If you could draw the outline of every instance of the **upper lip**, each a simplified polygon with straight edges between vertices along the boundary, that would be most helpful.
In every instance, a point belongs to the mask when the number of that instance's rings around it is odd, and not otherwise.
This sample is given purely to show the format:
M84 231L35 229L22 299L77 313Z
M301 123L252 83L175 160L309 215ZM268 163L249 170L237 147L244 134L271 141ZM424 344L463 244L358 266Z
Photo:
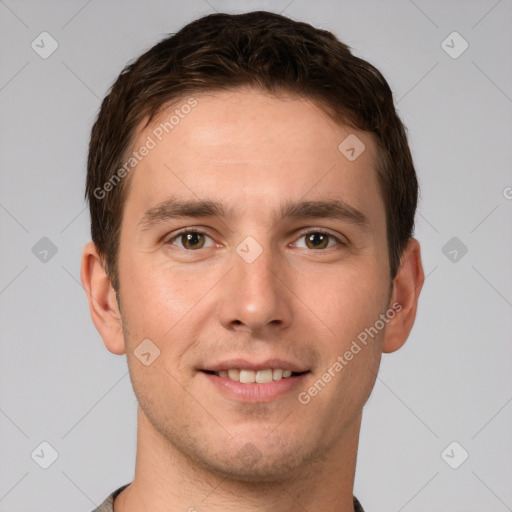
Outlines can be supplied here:
M236 358L213 363L205 366L202 370L217 372L219 371L233 369L244 369L256 371L266 369L277 369L290 370L293 372L300 373L308 371L309 369L300 364L282 359L269 359L261 361L255 361L254 359L250 361L240 358Z

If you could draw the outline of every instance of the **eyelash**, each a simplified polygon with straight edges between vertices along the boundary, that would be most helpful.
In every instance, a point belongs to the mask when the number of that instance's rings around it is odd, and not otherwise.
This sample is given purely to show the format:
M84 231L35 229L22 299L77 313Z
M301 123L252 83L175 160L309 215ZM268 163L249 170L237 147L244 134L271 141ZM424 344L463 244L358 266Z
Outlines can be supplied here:
M208 234L198 229L192 228L186 228L176 233L170 238L164 241L164 244L169 245L174 245L173 241L177 239L181 236L185 234L194 233L201 234L211 238ZM312 229L314 230L305 231L300 234L298 238L299 239L311 234L319 234L327 236L336 241L338 245L345 246L348 244L346 243L336 236L326 231L320 229L316 230ZM196 252L200 250L187 249L183 247L175 246L186 251L191 252ZM327 249L331 249L333 246L322 249L316 249L316 251L324 251ZM309 250L315 251L315 249L311 249Z

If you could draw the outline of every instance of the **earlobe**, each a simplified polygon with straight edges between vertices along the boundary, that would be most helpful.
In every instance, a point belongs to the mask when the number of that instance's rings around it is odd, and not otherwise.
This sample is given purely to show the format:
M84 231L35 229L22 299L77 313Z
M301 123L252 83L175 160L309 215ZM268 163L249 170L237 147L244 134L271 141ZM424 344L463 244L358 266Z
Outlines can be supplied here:
M102 260L94 243L90 242L84 246L81 265L81 280L88 298L91 317L107 348L111 352L119 355L125 353L125 348L120 311L117 302L115 292L107 275L104 269Z
M401 304L401 309L387 326L384 336L383 345L383 353L389 353L394 352L403 346L411 331L415 320L419 296L424 282L424 273L421 258L421 254L419 242L411 237L403 253L400 266L393 282L393 287L390 304L390 308L395 304Z

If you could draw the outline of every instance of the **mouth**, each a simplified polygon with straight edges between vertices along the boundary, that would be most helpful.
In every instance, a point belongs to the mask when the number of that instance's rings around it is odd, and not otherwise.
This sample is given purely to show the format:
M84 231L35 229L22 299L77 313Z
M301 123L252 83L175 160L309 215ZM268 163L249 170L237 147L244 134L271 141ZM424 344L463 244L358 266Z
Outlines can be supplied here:
M312 372L310 370L295 364L281 360L270 360L259 363L252 363L246 360L234 360L229 362L221 363L199 370L199 374L205 376L210 385L214 386L223 396L241 402L269 402L303 388L306 376Z
M251 384L253 383L264 384L302 375L308 372L295 372L289 369L275 368L269 368L256 370L239 368L229 368L231 369L217 371L203 370L203 372L211 375L215 375L221 378L228 379L235 382L239 382L245 384Z

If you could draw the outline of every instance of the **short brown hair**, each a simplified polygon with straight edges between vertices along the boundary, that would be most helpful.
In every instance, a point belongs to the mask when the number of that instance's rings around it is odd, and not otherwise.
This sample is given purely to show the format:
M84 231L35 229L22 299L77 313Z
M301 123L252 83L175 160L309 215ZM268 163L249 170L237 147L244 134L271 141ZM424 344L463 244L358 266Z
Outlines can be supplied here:
M387 237L391 278L395 277L405 245L412 235L418 192L418 184L404 126L396 113L390 87L380 72L366 61L353 55L349 46L339 41L331 32L269 12L258 11L235 15L217 13L197 19L163 40L124 68L103 101L91 134L88 159L86 194L90 206L92 239L104 261L107 273L115 290L119 290L118 256L123 207L129 181L128 177L109 189L108 197L98 197L98 191L110 180L123 164L134 140L134 136L144 119L147 125L170 104L189 94L207 91L228 90L243 86L253 86L275 95L279 90L296 94L314 101L329 115L342 124L374 134L378 151L377 173L386 212Z

